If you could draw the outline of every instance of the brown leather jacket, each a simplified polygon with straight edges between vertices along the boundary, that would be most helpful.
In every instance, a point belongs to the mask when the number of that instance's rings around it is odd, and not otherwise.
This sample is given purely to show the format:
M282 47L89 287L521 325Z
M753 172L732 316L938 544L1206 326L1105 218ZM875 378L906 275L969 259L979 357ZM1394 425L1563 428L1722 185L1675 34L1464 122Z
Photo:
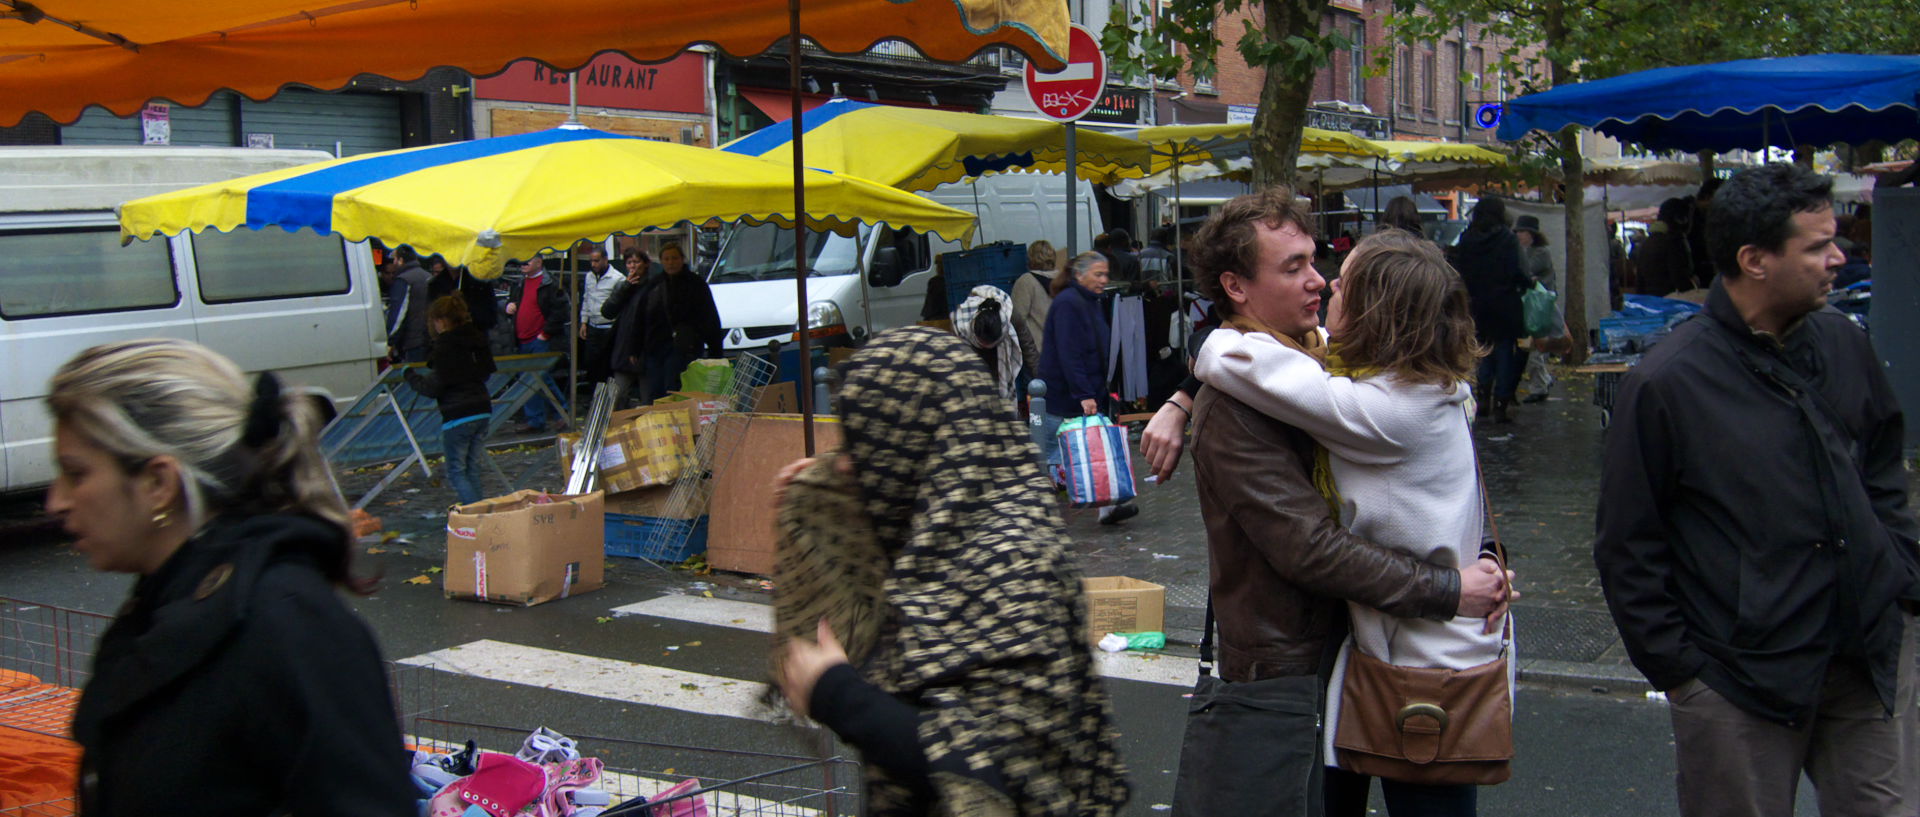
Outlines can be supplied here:
M1343 637L1347 629L1346 600L1355 601L1401 617L1447 620L1455 614L1460 594L1459 572L1362 540L1334 522L1310 479L1315 443L1306 433L1266 416L1216 389L1203 388L1195 402L1192 451L1201 509L1206 522L1211 564L1211 589L1219 633L1218 676L1232 683L1318 673L1327 639Z

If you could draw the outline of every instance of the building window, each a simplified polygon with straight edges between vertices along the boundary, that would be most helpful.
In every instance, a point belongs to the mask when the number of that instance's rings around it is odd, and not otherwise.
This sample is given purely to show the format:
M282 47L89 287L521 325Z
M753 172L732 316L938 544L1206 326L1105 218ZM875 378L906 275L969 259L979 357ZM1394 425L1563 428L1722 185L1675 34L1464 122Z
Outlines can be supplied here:
M1400 110L1411 111L1413 107L1414 89L1414 66L1410 52L1406 49L1399 49L1398 54L1398 63L1399 83L1397 105Z
M1356 17L1351 22L1349 37L1350 42L1349 49L1349 92L1348 101L1366 105L1367 98L1365 81L1366 49L1365 21Z
M1435 110L1436 84L1437 74L1435 53L1427 50L1423 55L1422 66L1423 70L1422 93L1422 112L1429 114L1433 114Z
M1484 48L1475 45L1472 49L1472 87L1477 90L1483 90L1486 86L1486 56Z

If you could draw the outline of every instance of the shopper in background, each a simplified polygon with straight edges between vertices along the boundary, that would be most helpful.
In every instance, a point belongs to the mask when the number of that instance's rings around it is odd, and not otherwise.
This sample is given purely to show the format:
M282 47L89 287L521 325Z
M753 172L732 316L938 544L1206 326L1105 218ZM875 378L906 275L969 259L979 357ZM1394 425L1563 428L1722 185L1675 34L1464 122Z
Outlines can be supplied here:
M624 276L614 284L601 308L601 316L613 322L613 333L608 352L616 396L616 411L629 408L633 386L645 383L646 367L642 349L645 333L645 305L651 288L659 282L661 276L646 253L637 247L631 247L623 252Z
M58 471L46 504L93 569L136 576L129 598L101 639L71 729L83 752L78 809L91 817L150 814L190 803L193 813L235 815L297 814L411 817L419 812L381 654L370 630L340 599L339 588L365 592L370 583L353 578L349 510L318 447L319 413L309 396L282 388L273 374L249 380L234 363L195 343L170 339L126 341L90 348L59 368L48 394Z
M385 264L389 277L386 320L390 360L396 363L412 363L425 361L428 341L426 313L430 297L428 290L430 278L411 247L401 246L390 251Z
M583 370L588 383L595 384L610 378L610 350L613 340L613 322L603 315L603 307L612 291L626 277L612 267L604 247L596 246L586 252L590 269L582 281L580 307L577 332L582 343Z
M518 349L521 354L536 354L551 351L553 339L564 338L570 310L569 300L555 280L544 272L544 254L538 253L523 263L522 270L523 279L516 298L507 305L507 315L513 318ZM548 413L550 402L546 395L537 392L527 401L523 412L524 424L515 430L521 433L541 433L548 430ZM559 404L550 404L555 416L552 422L552 429L563 429L568 423ZM549 372L542 374L543 381L557 400L561 391Z
M1469 225L1448 253L1449 260L1463 277L1469 293L1477 336L1487 355L1480 364L1476 395L1478 417L1490 414L1497 423L1512 422L1509 410L1515 399L1519 378L1518 340L1525 335L1521 296L1533 283L1523 267L1519 242L1506 222L1504 201L1491 196L1480 199L1473 210Z
M487 340L471 322L465 300L455 294L438 299L429 307L428 320L433 336L426 375L413 368L406 371L406 382L415 392L437 401L442 418L441 432L447 478L462 505L482 500L480 465L485 452L485 442L492 415L488 379L497 370Z
M1054 246L1046 240L1036 240L1028 245L1027 262L1027 273L1016 279L1012 289L1013 315L1014 326L1023 338L1031 341L1022 347L1027 378L1031 379L1038 370L1040 354L1043 348L1043 332L1052 297L1050 289L1055 278L1059 273L1059 260Z
M1111 411L1107 382L1110 331L1101 307L1102 293L1108 282L1108 263L1100 252L1086 252L1074 257L1068 269L1056 278L1053 287L1056 294L1048 313L1038 375L1046 384L1046 413L1041 434L1043 459L1051 468L1059 459L1057 430L1071 416L1099 416ZM1138 514L1138 507L1130 503L1101 507L1099 515L1100 524L1116 524Z
M1516 219L1514 229L1515 235L1522 249L1522 262L1533 281L1551 292L1559 292L1551 253L1547 246L1547 238L1541 233L1538 217L1531 215L1522 215ZM1539 349L1521 349L1523 382L1528 395L1522 402L1532 404L1546 401L1555 378L1551 373L1546 353Z
M659 400L678 388L680 376L691 362L707 357L722 357L724 333L708 282L687 268L685 254L678 243L668 243L660 249L661 272L655 282L636 292L618 297L639 297L637 331L637 355L646 378L648 401Z

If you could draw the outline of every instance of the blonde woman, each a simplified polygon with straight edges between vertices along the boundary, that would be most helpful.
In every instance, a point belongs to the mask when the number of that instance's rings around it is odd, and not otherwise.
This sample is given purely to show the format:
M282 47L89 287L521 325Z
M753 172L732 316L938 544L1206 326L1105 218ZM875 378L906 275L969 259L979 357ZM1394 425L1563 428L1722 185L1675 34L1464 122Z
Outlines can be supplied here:
M1332 288L1326 323L1331 342L1323 360L1286 345L1259 327L1237 323L1214 330L1200 353L1195 375L1209 386L1310 434L1327 453L1314 479L1352 534L1450 569L1472 564L1480 558L1484 518L1469 427L1472 377L1479 352L1466 289L1437 247L1403 230L1390 229L1359 242ZM1325 751L1330 765L1340 760L1333 745L1341 712L1341 685L1352 650L1395 665L1465 669L1497 660L1503 639L1496 619L1457 617L1445 622L1391 616L1361 604L1349 603L1351 637L1341 650L1329 689ZM1429 785L1387 780L1382 785L1391 817L1475 814L1476 787L1468 785ZM1339 817L1365 815L1370 778L1334 768L1327 777L1327 814Z
M158 797L207 815L306 814L412 815L418 812L381 659L371 631L340 601L336 588L367 589L350 575L349 515L317 446L318 410L307 396L283 391L270 373L250 382L232 362L197 344L171 339L122 342L87 349L56 372L47 401L55 422L56 478L47 505L94 569L138 576L128 601L98 644L95 665L78 707L72 732L84 751L79 795L82 812L91 816L153 813Z

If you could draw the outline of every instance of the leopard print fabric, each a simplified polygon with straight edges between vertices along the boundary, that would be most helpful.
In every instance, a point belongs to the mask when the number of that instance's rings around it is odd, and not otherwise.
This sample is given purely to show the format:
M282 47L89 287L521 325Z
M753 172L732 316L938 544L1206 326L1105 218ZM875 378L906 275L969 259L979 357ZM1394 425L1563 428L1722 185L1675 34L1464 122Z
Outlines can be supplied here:
M795 477L787 488L776 522L781 534L774 572L775 643L771 678L784 677L777 663L790 639L814 640L818 620L826 618L854 665L860 665L876 643L885 610L883 592L887 559L867 518L856 484L836 468L837 454L825 454Z
M940 766L958 758L968 775L935 775L931 804L906 781L894 781L869 763L869 815L918 814L1113 815L1129 796L1124 769L1117 755L1110 703L1092 665L1081 577L1069 562L1062 523L1027 431L1008 415L979 356L951 334L914 326L881 334L846 362L839 395L845 443L860 497L880 548L890 560L882 586L888 611L872 655L859 667L869 681L923 710L919 734L929 761Z

